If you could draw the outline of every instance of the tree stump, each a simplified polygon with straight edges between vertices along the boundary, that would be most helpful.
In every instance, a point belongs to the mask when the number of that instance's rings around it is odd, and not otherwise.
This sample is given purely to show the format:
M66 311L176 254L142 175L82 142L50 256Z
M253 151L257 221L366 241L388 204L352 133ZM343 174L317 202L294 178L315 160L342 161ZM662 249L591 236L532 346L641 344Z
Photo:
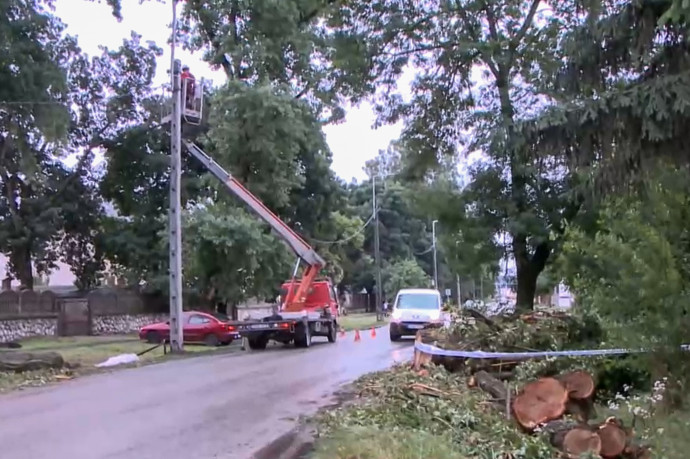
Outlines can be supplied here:
M588 452L600 454L602 445L601 438L592 429L585 427L576 427L569 430L562 436L553 436L556 441L551 443L565 453L568 458L577 459L583 454Z
M612 459L617 457L623 453L626 447L628 437L624 429L614 420L609 420L598 427L597 434L601 440L601 456L608 459Z
M61 355L55 352L46 352L36 353L8 351L6 352L0 352L0 371L6 371L23 372L50 368L57 369L62 368L65 363Z

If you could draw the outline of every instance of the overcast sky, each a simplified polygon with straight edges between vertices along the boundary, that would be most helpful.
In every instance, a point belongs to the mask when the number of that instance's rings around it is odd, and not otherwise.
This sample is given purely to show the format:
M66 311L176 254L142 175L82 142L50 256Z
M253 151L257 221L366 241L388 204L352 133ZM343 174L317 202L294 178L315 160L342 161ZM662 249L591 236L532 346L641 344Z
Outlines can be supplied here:
M110 7L105 4L71 0L56 0L56 13L68 26L68 33L79 36L79 44L85 52L94 55L100 53L98 46L104 45L110 48L118 48L124 38L128 38L132 30L142 35L143 41L152 40L164 49L165 53L159 60L155 85L159 86L165 84L168 80L167 72L170 64L170 48L166 42L170 32L169 27L172 17L171 0L164 2L150 1L140 5L134 0L123 1L123 21L119 22L112 16ZM366 161L376 156L379 150L386 148L390 141L399 137L401 125L385 126L374 130L372 127L375 117L370 104L362 104L362 106L349 109L344 123L323 128L333 154L333 168L340 177L348 181L353 178L360 180L366 177L362 169ZM216 84L224 81L225 75L220 71L214 71L202 61L200 53L193 55L178 48L175 56L188 64L197 78L213 79ZM178 12L183 7L178 4Z

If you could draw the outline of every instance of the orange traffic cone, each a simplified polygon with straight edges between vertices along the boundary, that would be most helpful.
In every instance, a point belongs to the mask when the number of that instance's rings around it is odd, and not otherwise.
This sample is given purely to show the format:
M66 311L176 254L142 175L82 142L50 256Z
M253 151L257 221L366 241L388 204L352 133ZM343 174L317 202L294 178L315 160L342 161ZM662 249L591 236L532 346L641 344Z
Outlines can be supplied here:
M371 337L374 338L376 337L376 331L375 327L372 327L371 330Z
M341 338L346 336L346 332L345 332L344 328L341 327L340 330L340 336Z
M354 339L355 342L359 342L361 339L359 330L355 330L355 334Z

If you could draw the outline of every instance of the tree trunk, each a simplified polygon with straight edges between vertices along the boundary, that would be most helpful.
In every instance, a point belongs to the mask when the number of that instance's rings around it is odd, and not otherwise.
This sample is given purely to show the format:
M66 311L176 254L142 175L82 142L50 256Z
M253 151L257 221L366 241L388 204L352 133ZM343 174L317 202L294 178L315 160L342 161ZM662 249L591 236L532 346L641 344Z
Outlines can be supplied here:
M11 254L11 261L15 271L17 272L14 273L20 283L20 290L33 290L34 284L33 269L31 255L31 251L27 245L22 245L14 250Z
M520 313L533 310L534 304L534 298L536 290L536 276L533 276L529 265L529 261L527 261L526 266L520 267L521 263L517 263L517 287L516 312Z
M31 371L48 368L53 368L58 369L64 367L64 361L61 355L55 352L47 352L35 353L12 351L0 352L0 371L11 371L18 372Z

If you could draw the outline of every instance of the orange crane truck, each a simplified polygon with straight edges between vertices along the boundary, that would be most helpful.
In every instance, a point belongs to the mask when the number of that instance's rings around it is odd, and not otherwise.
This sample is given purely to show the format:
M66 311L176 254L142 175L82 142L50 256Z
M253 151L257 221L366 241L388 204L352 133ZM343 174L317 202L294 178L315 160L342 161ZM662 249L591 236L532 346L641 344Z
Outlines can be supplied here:
M228 190L245 204L279 236L294 252L299 257L292 278L282 285L280 310L276 313L260 320L251 320L234 322L238 333L247 340L250 349L265 349L270 339L287 344L294 341L295 346L303 348L310 347L313 336L325 336L331 344L337 339L339 309L336 290L330 280L316 278L326 262L316 253L314 249L249 191L236 179L207 154L192 142L183 141L189 152L204 165L207 170L225 185ZM300 262L307 264L300 279L296 278Z

